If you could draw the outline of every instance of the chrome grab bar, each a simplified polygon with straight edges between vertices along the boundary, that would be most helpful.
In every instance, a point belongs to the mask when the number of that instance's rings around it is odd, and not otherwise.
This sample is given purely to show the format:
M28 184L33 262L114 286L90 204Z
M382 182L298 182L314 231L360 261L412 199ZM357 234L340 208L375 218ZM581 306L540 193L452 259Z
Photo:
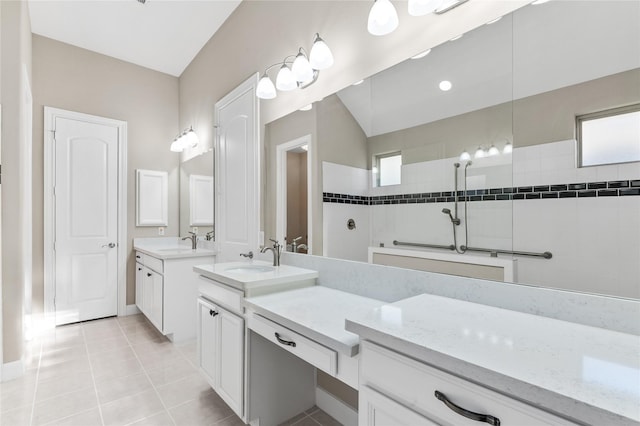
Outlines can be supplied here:
M548 250L542 253L519 251L479 248L468 247L462 246L462 249L468 251L483 252L490 253L492 257L497 257L498 254L510 254L518 256L541 257L545 259L551 259L553 255ZM450 245L450 246L443 245L427 244L422 243L404 242L394 240L392 244L397 245L420 247L429 248L436 248L454 250L454 246Z

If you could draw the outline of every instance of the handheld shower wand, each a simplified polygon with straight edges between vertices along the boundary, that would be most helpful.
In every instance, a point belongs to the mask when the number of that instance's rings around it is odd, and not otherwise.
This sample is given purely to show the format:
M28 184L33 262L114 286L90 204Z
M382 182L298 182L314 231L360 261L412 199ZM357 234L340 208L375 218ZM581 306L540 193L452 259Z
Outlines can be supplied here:
M443 208L442 211L442 213L449 215L451 222L455 225L459 225L461 224L461 220L458 218L454 218L452 214L451 215L451 210L447 208Z

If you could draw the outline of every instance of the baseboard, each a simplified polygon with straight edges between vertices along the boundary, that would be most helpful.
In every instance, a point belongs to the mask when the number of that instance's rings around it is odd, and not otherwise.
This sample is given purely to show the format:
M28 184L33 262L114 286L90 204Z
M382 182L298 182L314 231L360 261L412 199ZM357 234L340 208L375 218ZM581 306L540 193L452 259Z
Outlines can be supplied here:
M141 313L141 312L135 304L130 304L132 305L127 305L125 311L125 316L134 315Z
M332 417L345 426L353 426L358 425L358 412L354 409L321 388L316 387L316 405Z
M25 372L25 366L22 360L13 361L13 362L2 364L2 372L1 377L3 382L15 379L22 376Z

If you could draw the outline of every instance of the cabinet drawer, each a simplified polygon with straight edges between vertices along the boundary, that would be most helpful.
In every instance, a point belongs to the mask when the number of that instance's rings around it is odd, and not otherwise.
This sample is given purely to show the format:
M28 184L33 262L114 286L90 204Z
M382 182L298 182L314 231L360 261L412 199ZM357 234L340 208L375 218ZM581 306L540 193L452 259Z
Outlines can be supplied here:
M147 255L145 255L144 258L144 265L156 272L162 274L164 273L163 268L163 260Z
M440 399L435 396L437 390L452 403L474 413L492 416L500 420L501 426L548 425L573 425L575 424L541 410L434 368L400 354L365 341L361 343L361 355L360 359L361 371L360 383L375 389L404 405L435 420L437 423L476 426L481 423L462 416L449 407Z
M243 292L239 290L233 289L224 284L218 282L207 277L201 275L200 278L202 281L199 287L199 293L206 298L235 312L242 314L243 312L241 303L244 296Z
M359 426L416 426L420 425L429 426L437 426L439 425L415 412L401 405L366 386L362 386L359 392Z
M337 352L327 348L322 345L257 314L251 314L248 318L248 327L265 338L309 363L333 376L337 375Z
M144 265L145 258L145 254L141 252L137 251L136 250L135 255L136 262L140 263Z

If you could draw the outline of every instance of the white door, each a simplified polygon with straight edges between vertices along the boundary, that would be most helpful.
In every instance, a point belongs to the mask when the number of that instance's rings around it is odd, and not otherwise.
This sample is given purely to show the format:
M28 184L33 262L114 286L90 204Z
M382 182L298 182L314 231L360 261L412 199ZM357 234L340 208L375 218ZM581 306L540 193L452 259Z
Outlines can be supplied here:
M218 246L221 258L225 260L238 260L239 254L258 249L259 219L259 184L260 176L258 123L259 119L257 98L255 94L257 75L248 80L218 102L215 107L218 143L216 144L217 178L218 183L216 208L217 214L216 226Z
M118 171L118 127L58 117L55 123L55 304L56 325L116 315L117 311Z

